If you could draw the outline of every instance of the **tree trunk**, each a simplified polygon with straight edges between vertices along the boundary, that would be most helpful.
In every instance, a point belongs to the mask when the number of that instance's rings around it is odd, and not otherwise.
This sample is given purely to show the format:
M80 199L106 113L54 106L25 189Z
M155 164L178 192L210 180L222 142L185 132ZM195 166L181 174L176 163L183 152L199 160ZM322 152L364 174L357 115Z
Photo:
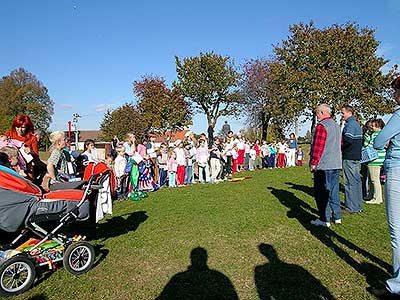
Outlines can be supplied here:
M262 135L261 139L263 140L267 140L268 132L269 122L269 118L267 118L265 113L262 113Z
M314 134L315 129L316 125L316 118L315 111L313 114L311 128L311 136L315 135Z

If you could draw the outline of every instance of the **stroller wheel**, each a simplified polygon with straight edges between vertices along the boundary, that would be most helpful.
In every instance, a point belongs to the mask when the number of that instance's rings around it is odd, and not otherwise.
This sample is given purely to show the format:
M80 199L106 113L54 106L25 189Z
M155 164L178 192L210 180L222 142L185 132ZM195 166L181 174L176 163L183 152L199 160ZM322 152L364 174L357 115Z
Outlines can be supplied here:
M89 271L93 264L95 258L95 254L93 246L89 243L85 241L81 241L79 242L73 243L69 246L67 248L64 254L63 261L64 268L70 273L74 275L80 275Z
M24 292L29 289L32 285L34 281L36 276L36 272L35 267L32 261L28 257L21 255L12 257L4 262L0 265L0 296L10 296L19 294Z

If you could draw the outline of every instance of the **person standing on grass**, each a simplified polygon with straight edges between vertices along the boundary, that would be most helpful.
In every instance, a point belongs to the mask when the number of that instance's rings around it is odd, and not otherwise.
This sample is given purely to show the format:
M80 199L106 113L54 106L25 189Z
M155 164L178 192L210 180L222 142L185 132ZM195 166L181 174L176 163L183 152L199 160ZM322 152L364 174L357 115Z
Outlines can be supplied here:
M285 158L287 147L285 142L278 142L277 146L278 150L278 154L277 167L280 168L284 168L285 166Z
M256 144L252 144L251 147L249 155L250 155L249 162L249 170L252 171L255 169L256 154L255 145Z
M288 167L292 167L296 165L295 162L296 155L296 151L298 146L298 143L296 137L294 133L291 133L287 142L288 146L287 165Z
M361 152L363 140L363 136L361 127L354 116L354 108L351 106L344 106L341 111L343 120L346 122L342 132L342 144L343 166L343 179L345 191L345 211L349 213L358 213L362 211L363 198L362 197L362 189L360 171L360 166Z
M114 149L116 151L117 155L117 156L114 161L114 165L113 168L116 180L117 186L117 194L118 199L123 198L127 196L128 186L127 182L128 174L125 173L126 169L127 161L125 157L125 149L121 144Z
M261 148L260 146L262 158L262 168L268 168L268 160L270 153L269 147L266 141L264 139L262 142Z
M155 141L156 141L156 137L153 135L149 135L149 140L146 145L146 151L149 157L149 159L151 163L151 174L155 181L155 182L159 182L159 170L157 162L157 153L159 149L158 148Z
M303 159L304 155L303 151L301 147L298 147L296 154L297 156L297 166L302 166L303 164Z
M222 158L221 155L223 151L223 149L218 138L215 138L214 141L213 148L210 149L210 169L211 177L210 179L212 183L215 183L220 181L219 174L220 176L221 170L221 162ZM200 171L202 171L200 168L201 164L199 164L199 181L200 179ZM199 160L200 157L198 157L198 162L202 160L202 159ZM204 144L205 146L205 141Z
M341 214L339 192L339 174L342 167L341 147L340 140L341 139L340 126L332 119L330 106L326 104L321 104L316 108L315 112L318 122L311 144L310 166L310 170L314 175L314 193L319 215L318 219L311 221L311 225L319 226L330 227L331 209L333 219L335 224L341 224Z
M364 200L370 200L370 194L368 190L369 189L368 170L368 162L363 162L365 163L361 163L360 170L361 180L362 192L362 196ZM371 125L373 121L373 119L369 119L362 127L363 137L363 144L364 148L366 144L366 141L371 141L371 136L373 132L371 128ZM373 140L372 143L373 145Z
M254 144L254 149L256 152L256 156L254 164L254 168L257 169L261 169L262 167L261 149L260 140L258 139L257 138Z
M229 131L226 138L224 152L225 152L226 160L226 172L228 176L228 177L232 175L233 162L232 151L234 144L233 132L231 131Z
M379 204L383 203L382 192L382 188L380 180L380 171L384 161L386 153L385 149L378 150L378 155L377 159L367 163L369 188L368 189L368 200L364 203L371 204ZM372 147L375 139L383 128L385 124L382 119L375 119L370 123L370 127L372 131L371 135L368 135L364 141L364 147Z
M184 184L188 185L193 183L193 159L195 155L196 154L191 151L192 150L192 146L190 143L186 143L184 144L185 162L185 167Z
M165 144L164 142L160 144L160 148L157 155L157 162L159 173L159 181L158 183L160 187L162 187L166 185L167 181L168 170L167 166L168 156L168 151L166 143Z
M237 137L235 141L235 144L237 148L237 156L238 154L237 163L237 167L238 171L242 171L244 170L245 156L245 139L242 135L241 132L237 132Z
M210 154L206 144L205 140L201 139L200 141L199 139L199 145L196 151L196 158L198 170L198 174L199 182L202 183L207 182L207 184L210 180L210 175L208 162ZM214 149L215 145L214 143L214 147L209 150L211 151L215 150ZM217 179L215 175L214 180ZM219 158L217 158L218 160L218 164L219 162ZM218 172L219 174L219 170L218 168Z
M249 140L246 140L245 145L245 155L244 170L248 171L249 169L250 152L251 148L251 144Z
M171 150L168 153L167 170L168 168L168 186L171 187L176 187L176 183L178 164L176 160L176 155L175 151Z
M175 143L175 150L174 150L176 154L177 168L176 180L178 188L179 187L184 186L185 172L186 164L186 160L185 151L183 147L183 143L182 140L178 139Z
M392 250L393 277L387 280L385 289L372 289L371 292L378 297L387 297L387 299L392 296L400 296L400 217L399 219L400 211L400 110L397 110L392 116L384 127L375 139L373 145L375 149L384 149L388 143L384 165L386 173L385 193L386 211ZM398 77L390 84L394 90L394 97L396 102L400 105L400 77Z
M268 162L269 168L275 168L276 166L276 158L277 150L276 143L275 141L268 146L270 146L270 150L269 163Z

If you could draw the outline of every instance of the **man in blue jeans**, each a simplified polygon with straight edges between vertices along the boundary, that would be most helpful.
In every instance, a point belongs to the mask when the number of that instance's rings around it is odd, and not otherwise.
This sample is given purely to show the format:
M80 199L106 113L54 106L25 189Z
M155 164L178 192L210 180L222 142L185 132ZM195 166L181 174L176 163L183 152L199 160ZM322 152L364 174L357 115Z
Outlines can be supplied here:
M314 175L314 193L318 211L319 218L310 222L311 224L317 226L330 227L331 211L332 209L332 216L335 224L341 224L341 214L339 194L339 174L342 163L340 138L341 140L340 126L331 118L331 110L328 104L321 104L316 108L315 113L318 121L311 145L310 166L310 170Z
M345 120L345 125L342 132L342 145L343 167L343 177L345 192L345 211L349 213L358 213L362 211L363 198L362 197L362 188L360 170L360 165L362 142L363 135L361 127L354 116L354 108L351 106L344 106L341 111L343 120Z

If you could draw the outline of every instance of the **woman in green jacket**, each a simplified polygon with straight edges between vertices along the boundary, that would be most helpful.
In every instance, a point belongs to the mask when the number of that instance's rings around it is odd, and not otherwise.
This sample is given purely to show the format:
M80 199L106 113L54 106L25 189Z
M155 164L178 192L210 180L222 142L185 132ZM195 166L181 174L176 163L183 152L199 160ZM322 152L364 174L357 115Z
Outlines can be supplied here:
M368 193L369 195L368 200L364 203L373 204L379 204L383 203L381 182L380 181L380 171L385 159L386 149L378 150L378 157L374 160L368 163L368 169L369 189ZM385 124L382 119L376 119L371 122L370 127L372 131L371 135L366 135L364 142L364 147L373 147L373 144L376 137L381 131Z

